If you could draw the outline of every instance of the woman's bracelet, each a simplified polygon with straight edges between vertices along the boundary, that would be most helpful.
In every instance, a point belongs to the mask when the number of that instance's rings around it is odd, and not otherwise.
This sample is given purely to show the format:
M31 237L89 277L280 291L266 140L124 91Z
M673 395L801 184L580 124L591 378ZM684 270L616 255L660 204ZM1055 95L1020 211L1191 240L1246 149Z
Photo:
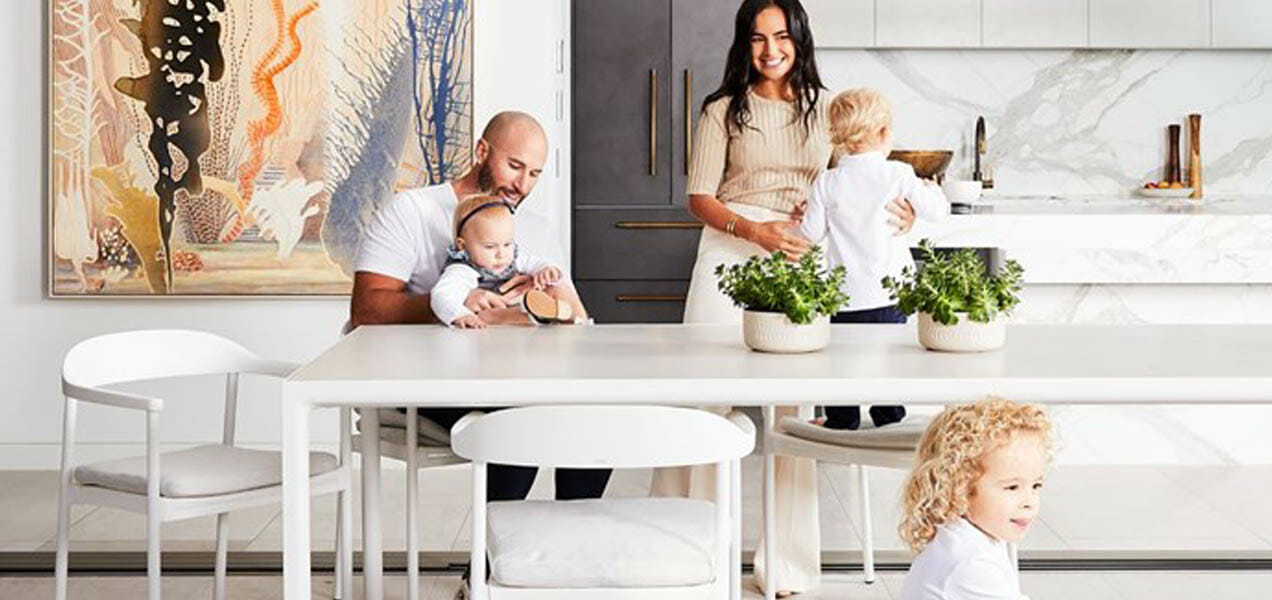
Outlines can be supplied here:
M724 229L727 234L731 236L735 236L737 235L735 231L736 227L739 217L737 214L733 214L727 222Z

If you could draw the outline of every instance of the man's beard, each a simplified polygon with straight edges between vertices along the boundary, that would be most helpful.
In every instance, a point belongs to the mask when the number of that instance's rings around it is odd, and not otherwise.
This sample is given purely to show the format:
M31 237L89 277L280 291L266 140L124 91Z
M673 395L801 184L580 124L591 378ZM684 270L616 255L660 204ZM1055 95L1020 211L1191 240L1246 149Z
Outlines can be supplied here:
M512 188L504 187L497 187L493 175L492 170L488 162L483 162L478 166L477 177L477 184L482 194L488 194L499 195L507 199L515 205L519 205L524 200L524 196L520 196Z

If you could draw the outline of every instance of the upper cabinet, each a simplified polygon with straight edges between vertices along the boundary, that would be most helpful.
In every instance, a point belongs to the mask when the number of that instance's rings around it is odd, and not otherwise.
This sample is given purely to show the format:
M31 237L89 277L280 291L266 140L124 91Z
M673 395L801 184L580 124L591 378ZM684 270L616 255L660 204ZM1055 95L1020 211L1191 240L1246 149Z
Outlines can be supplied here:
M942 47L979 46L981 38L981 0L890 0L875 3L876 46L889 47Z
M815 43L818 47L867 47L875 45L875 0L803 0L803 5L808 15Z
M1212 24L1212 43L1215 48L1265 48L1272 47L1272 0L1212 0L1211 10Z
M984 47L1001 48L1067 48L1087 46L1088 0L983 0L982 34Z
M1272 0L804 0L818 47L833 48L1057 48L1176 49L1251 48L1272 49Z
M1090 0L1089 31L1091 48L1205 48L1210 46L1210 0Z

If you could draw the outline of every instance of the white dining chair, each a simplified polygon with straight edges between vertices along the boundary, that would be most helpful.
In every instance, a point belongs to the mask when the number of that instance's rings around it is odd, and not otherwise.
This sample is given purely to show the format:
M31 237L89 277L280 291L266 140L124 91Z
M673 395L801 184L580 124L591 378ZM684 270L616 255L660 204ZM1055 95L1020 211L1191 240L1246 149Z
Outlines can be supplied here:
M104 335L81 341L66 354L62 365L63 431L58 506L55 599L66 599L69 555L70 508L77 503L108 506L146 515L148 599L160 599L160 529L163 522L217 514L214 589L215 600L225 600L229 511L281 502L281 454L276 451L253 450L234 446L240 373L286 378L298 365L264 358L225 338L205 332L182 330L144 330ZM165 400L108 388L117 384L162 378L225 374L222 443L201 445L185 450L160 453L160 417ZM73 463L79 402L137 410L146 413L146 456L79 465ZM312 495L337 493L342 508L337 517L346 533L350 522L350 466L328 453L314 452L310 455ZM348 535L338 540L335 597L352 600L352 548Z
M880 428L867 427L857 430L832 430L798 417L775 418L775 408L767 405L764 409L764 479L763 490L764 548L767 564L777 564L775 537L776 529L774 460L776 456L804 457L822 461L857 466L860 518L862 529L862 546L864 579L867 584L875 582L874 546L870 512L868 467L878 467L908 470L912 468L918 443L930 420L927 416L911 415L901 422ZM776 596L776 581L772 576L765 579L765 600L773 600Z
M457 454L472 461L472 494L471 597L477 600L522 599L688 599L740 597L739 475L741 458L753 450L755 430L749 419L737 412L724 417L696 409L641 406L535 406L465 416L452 429L452 445ZM611 498L562 501L516 501L486 502L486 465L492 463L561 468L642 468L715 464L715 502L685 498Z
M379 438L378 450L379 456L405 461L406 503L407 600L419 600L419 490L418 475L420 470L464 463L468 461L455 455L449 445L449 432L428 420L418 416L416 407L407 407L405 415L394 408L359 409L360 414L366 410L375 410L378 418L376 430L369 433L362 428L369 422L363 417L358 421L359 434L353 435L351 431L352 413L349 406L340 407L341 436L340 449L342 461L350 465L352 452L362 453L363 484L362 489L362 509L372 526L363 528L364 545L369 535L378 540L382 539L379 496L380 464L371 465L363 451L369 439ZM341 327L341 336L346 335L353 330L351 322L347 321ZM369 590L373 595L381 593L369 579Z

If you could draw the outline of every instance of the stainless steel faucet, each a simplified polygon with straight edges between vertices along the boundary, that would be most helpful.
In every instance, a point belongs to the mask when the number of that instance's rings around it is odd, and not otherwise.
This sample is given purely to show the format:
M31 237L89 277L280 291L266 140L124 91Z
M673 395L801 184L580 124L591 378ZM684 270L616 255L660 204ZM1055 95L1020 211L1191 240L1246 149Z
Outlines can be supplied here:
M986 189L993 189L993 180L988 173L982 173L981 160L981 156L986 153L985 122L983 116L978 116L975 128L975 142L973 180L982 182L982 187Z

